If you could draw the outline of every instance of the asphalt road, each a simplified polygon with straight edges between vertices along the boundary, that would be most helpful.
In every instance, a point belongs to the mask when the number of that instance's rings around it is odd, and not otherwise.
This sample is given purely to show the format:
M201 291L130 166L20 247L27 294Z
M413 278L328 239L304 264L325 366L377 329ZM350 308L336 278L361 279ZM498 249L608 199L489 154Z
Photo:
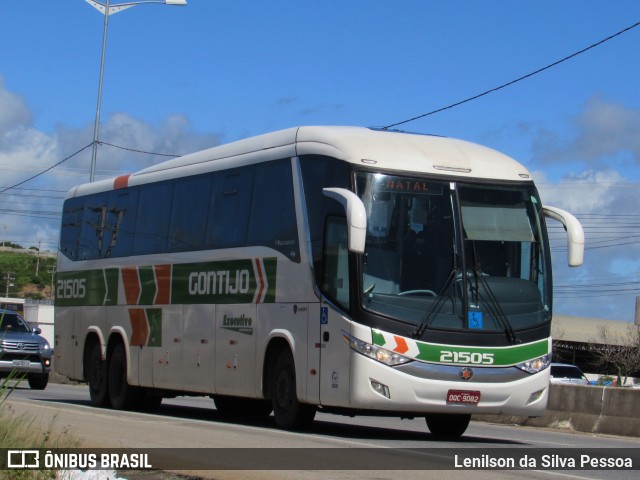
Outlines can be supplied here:
M469 478L474 480L535 478L616 479L638 479L639 464L635 456L634 471L615 469L583 470L579 468L560 469L561 463L576 453L598 448L615 458L624 458L627 452L639 452L640 439L472 422L463 438L457 442L438 441L428 434L424 419L402 420L395 418L347 417L318 414L311 430L303 433L281 431L275 428L272 418L263 421L248 423L226 421L218 415L211 399L204 397L181 397L165 400L157 414L115 411L90 407L87 386L51 384L43 391L33 391L25 384L13 392L9 400L11 411L17 414L27 412L45 425L52 423L59 432L65 431L79 439L82 446L89 448L126 448L134 452L143 449L167 449L155 451L167 457L180 456L179 471L203 478L230 479L260 478L269 479L356 479L415 479ZM464 466L465 459L504 461L512 457L518 462L523 453L539 456L535 467L524 470L470 470ZM120 475L131 480L139 478L161 478L157 472L135 472ZM244 460L249 465L271 465L268 470L242 470ZM215 470L193 472L201 463L218 465ZM542 466L539 455L549 454ZM428 470L418 470L420 465L428 465ZM451 460L459 452L459 460Z

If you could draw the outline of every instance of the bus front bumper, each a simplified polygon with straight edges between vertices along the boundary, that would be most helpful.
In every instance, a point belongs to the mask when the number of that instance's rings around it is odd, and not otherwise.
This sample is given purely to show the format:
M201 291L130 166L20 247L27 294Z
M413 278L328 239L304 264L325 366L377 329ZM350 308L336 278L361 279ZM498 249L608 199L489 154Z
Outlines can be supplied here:
M504 375L497 375L498 370L487 367L474 367L470 369L477 373L475 382L473 373L467 381L460 373L464 367L456 366L444 366L436 369L440 373L426 378L426 374L421 376L416 373L420 371L421 365L391 367L353 352L352 357L350 408L419 413L439 413L498 414L532 416L539 416L543 414L547 404L549 388L549 368L535 374L527 374L513 367L499 369Z

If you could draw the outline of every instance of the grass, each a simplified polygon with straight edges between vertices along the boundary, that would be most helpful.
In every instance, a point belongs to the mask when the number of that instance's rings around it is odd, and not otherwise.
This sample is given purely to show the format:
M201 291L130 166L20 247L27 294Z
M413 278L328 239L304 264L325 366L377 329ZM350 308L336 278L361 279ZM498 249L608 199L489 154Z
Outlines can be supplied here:
M4 378L0 378L0 449L38 449L61 448L73 448L79 446L79 442L69 435L66 429L60 432L54 430L55 417L46 427L41 426L34 416L27 414L17 414L7 400L22 380L26 379L26 373L19 373L14 369ZM47 480L56 478L56 472L44 470L7 470L0 472L0 479L23 480ZM0 322L1 324L5 314L0 314ZM3 352L0 348L0 358Z
M6 401L25 375L12 373L0 383L0 449L21 449L76 448L80 445L78 440L74 439L66 429L60 432L55 429L55 418L45 428L39 424L34 416L27 414L17 414ZM56 478L56 472L44 470L7 470L0 472L0 478L15 480L47 480Z

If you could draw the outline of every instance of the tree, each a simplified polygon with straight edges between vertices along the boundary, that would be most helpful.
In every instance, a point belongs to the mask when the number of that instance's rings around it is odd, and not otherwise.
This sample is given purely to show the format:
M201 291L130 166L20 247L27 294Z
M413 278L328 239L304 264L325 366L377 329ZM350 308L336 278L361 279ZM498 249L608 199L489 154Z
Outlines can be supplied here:
M600 328L599 333L599 338L595 340L593 345L592 350L596 357L598 366L603 370L613 372L617 375L620 384L624 383L628 377L637 376L640 374L640 325L629 324L623 334L612 334L606 326Z

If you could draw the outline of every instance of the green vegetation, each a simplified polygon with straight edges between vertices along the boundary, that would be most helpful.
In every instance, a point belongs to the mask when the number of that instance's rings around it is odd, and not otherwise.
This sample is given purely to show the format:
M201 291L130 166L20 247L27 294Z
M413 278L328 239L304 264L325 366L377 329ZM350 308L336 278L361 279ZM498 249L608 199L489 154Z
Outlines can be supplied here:
M4 251L0 252L0 296L7 296L7 283L9 281L8 296L13 297L40 300L52 298L51 291L52 276L56 265L56 257L39 255L37 249L30 249L31 253ZM18 248L19 246L11 245Z
M14 370L4 378L0 378L0 449L38 449L61 448L75 448L79 447L79 442L70 436L68 430L55 431L53 421L45 427L40 426L36 418L27 414L17 414L7 400L21 381L25 380L27 373L19 373ZM12 470L10 471L0 472L0 478L10 478L14 480L33 480L56 479L56 471L26 470Z
M54 421L44 428L40 426L34 417L26 414L16 414L11 405L6 403L7 399L25 375L12 373L7 377L1 380L0 385L0 449L18 449L22 448L35 449L62 448L75 448L79 447L79 442L71 437L66 429L61 432L54 431ZM2 475L7 475L13 480L40 480L56 478L54 471L23 470L13 470L9 472L0 472L0 478L6 478Z
M10 405L5 403L6 398L14 386L12 382L8 389L0 394L2 398L0 408L0 449L18 449L22 448L37 449L62 448L79 448L79 442L71 437L67 430L60 432L54 430L54 421L45 427L40 426L34 417L26 414L17 415ZM52 479L56 478L56 471L22 470L13 470L3 474L10 474L11 480L31 480ZM20 379L14 379L13 382L17 383ZM3 473L0 472L0 479Z

